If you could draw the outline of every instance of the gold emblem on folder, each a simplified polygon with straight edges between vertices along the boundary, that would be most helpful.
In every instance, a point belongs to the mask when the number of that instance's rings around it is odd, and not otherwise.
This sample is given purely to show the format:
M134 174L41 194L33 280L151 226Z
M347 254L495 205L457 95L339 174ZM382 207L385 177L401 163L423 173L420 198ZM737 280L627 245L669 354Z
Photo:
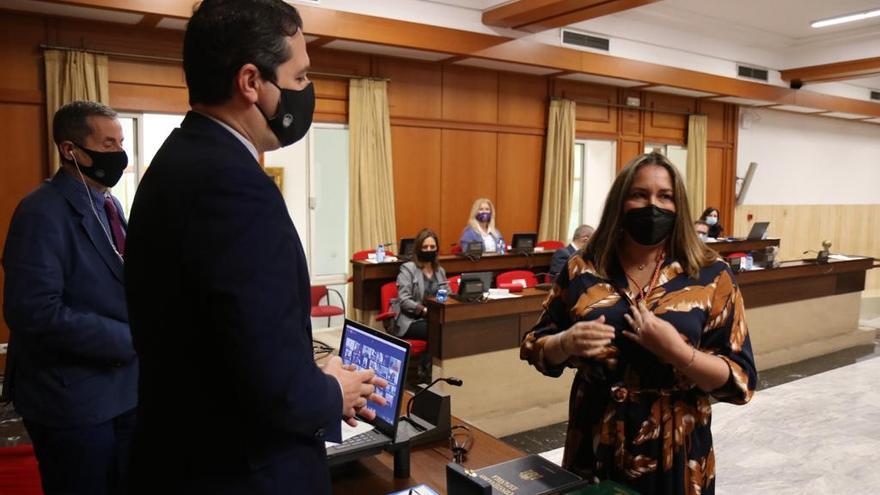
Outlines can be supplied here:
M528 469L530 470L523 471L519 473L519 478L526 481L533 481L538 480L544 478L541 474L536 471L532 469Z

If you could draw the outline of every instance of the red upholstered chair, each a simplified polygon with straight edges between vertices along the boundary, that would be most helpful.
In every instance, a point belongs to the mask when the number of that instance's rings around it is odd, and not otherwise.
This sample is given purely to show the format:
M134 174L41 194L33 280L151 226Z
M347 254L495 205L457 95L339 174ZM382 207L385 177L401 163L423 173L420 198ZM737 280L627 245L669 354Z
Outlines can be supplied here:
M496 286L499 288L515 289L514 290L522 288L522 285L518 283L514 283L515 280L524 280L526 284L526 288L533 288L538 284L538 280L536 276L533 272L525 270L514 270L499 274L496 279Z
M449 277L448 280L449 289L451 294L457 294L459 289L461 275L454 275L456 276Z
M457 244L452 246L451 251L452 254L460 254L462 253L462 249L460 245Z
M328 325L329 327L333 316L344 316L346 314L345 307L345 301L341 293L334 289L329 289L325 286L311 286L311 316L317 318L328 317ZM335 293L338 297L342 307L329 304L329 292ZM322 305L321 301L326 299L327 304Z
M396 282L389 282L382 285L380 289L380 299L383 312L376 316L376 320L382 322L385 332L393 334L395 319L397 315L391 308L391 301L398 297L398 292ZM410 361L412 363L418 362L419 379L423 379L426 374L429 373L429 369L424 369L431 364L427 359L427 352L428 344L426 340L412 339L405 339L411 346Z
M548 240L546 241L541 241L536 243L536 247L542 247L546 251L555 251L559 249L565 248L567 246L563 242L557 241Z
M0 493L5 494L28 495L42 495L43 493L37 461L31 444L0 448Z

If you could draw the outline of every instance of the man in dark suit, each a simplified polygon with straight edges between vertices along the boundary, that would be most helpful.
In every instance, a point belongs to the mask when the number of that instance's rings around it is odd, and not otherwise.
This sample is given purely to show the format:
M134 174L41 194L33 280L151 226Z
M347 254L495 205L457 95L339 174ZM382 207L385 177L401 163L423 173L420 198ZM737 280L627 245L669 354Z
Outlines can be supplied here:
M581 225L575 230L570 244L564 248L559 249L554 253L549 270L549 275L553 281L565 267L569 258L577 251L584 247L594 232L594 228L588 225Z
M324 441L340 441L342 418L352 421L356 411L369 418L375 415L367 400L385 404L373 387L386 385L374 372L345 369L337 356L321 369L314 363L310 317L310 282L303 248L278 188L259 166L258 154L301 140L310 126L315 103L301 21L296 9L280 0L209 0L202 2L189 21L184 40L184 67L192 110L162 145L140 184L132 210L126 261L126 286L134 341L141 363L139 419L132 450L131 487L136 493L191 494L321 494L331 492Z
M13 401L16 411L22 416L38 460L43 488L46 494L121 494L126 476L127 456L134 427L138 368L129 330L124 290L122 257L125 247L125 223L120 202L109 193L128 163L122 147L123 133L115 112L101 103L77 101L58 109L53 120L53 137L61 156L61 167L55 176L24 198L17 207L10 226L3 257L5 274L4 315L11 332L3 394Z

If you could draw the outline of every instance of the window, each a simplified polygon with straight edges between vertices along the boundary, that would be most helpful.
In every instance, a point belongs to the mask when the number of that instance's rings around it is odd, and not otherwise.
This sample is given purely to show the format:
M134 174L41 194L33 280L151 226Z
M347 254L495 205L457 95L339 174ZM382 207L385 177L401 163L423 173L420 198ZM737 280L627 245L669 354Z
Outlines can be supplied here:
M616 142L600 140L580 140L575 143L574 154L573 191L569 225L569 239L579 225L586 224L597 227L599 222L606 197L616 174Z
M675 165L679 172L683 181L686 183L687 173L687 147L685 146L672 144L655 144L645 143L645 153L649 153L653 151L657 151L661 153L665 156Z
M346 125L314 124L309 133L311 191L309 200L310 212L309 244L310 248L310 270L312 278L323 283L344 283L349 269L349 131Z
M123 207L126 218L130 215L131 207L139 181L151 161L172 130L179 126L183 119L183 115L174 114L120 113L119 120L123 130L124 139L123 146L129 158L129 163L120 180L111 190L112 194L119 199Z

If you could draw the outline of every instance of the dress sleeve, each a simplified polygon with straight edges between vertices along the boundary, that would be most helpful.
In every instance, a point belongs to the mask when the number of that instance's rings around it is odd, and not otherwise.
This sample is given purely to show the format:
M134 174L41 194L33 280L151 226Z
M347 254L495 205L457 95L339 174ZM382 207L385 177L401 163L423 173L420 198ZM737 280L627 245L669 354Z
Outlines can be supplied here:
M521 344L521 359L526 360L543 374L558 378L569 363L565 362L554 366L549 365L544 358L544 344L550 336L568 329L573 323L567 304L567 296L570 283L569 270L563 269L557 277L548 296L543 304L543 311L536 325L525 335Z
M725 267L716 278L711 304L700 347L704 351L718 356L726 362L730 370L727 382L710 393L720 401L741 404L749 403L757 383L757 375L752 348L745 319L743 298L729 267Z

